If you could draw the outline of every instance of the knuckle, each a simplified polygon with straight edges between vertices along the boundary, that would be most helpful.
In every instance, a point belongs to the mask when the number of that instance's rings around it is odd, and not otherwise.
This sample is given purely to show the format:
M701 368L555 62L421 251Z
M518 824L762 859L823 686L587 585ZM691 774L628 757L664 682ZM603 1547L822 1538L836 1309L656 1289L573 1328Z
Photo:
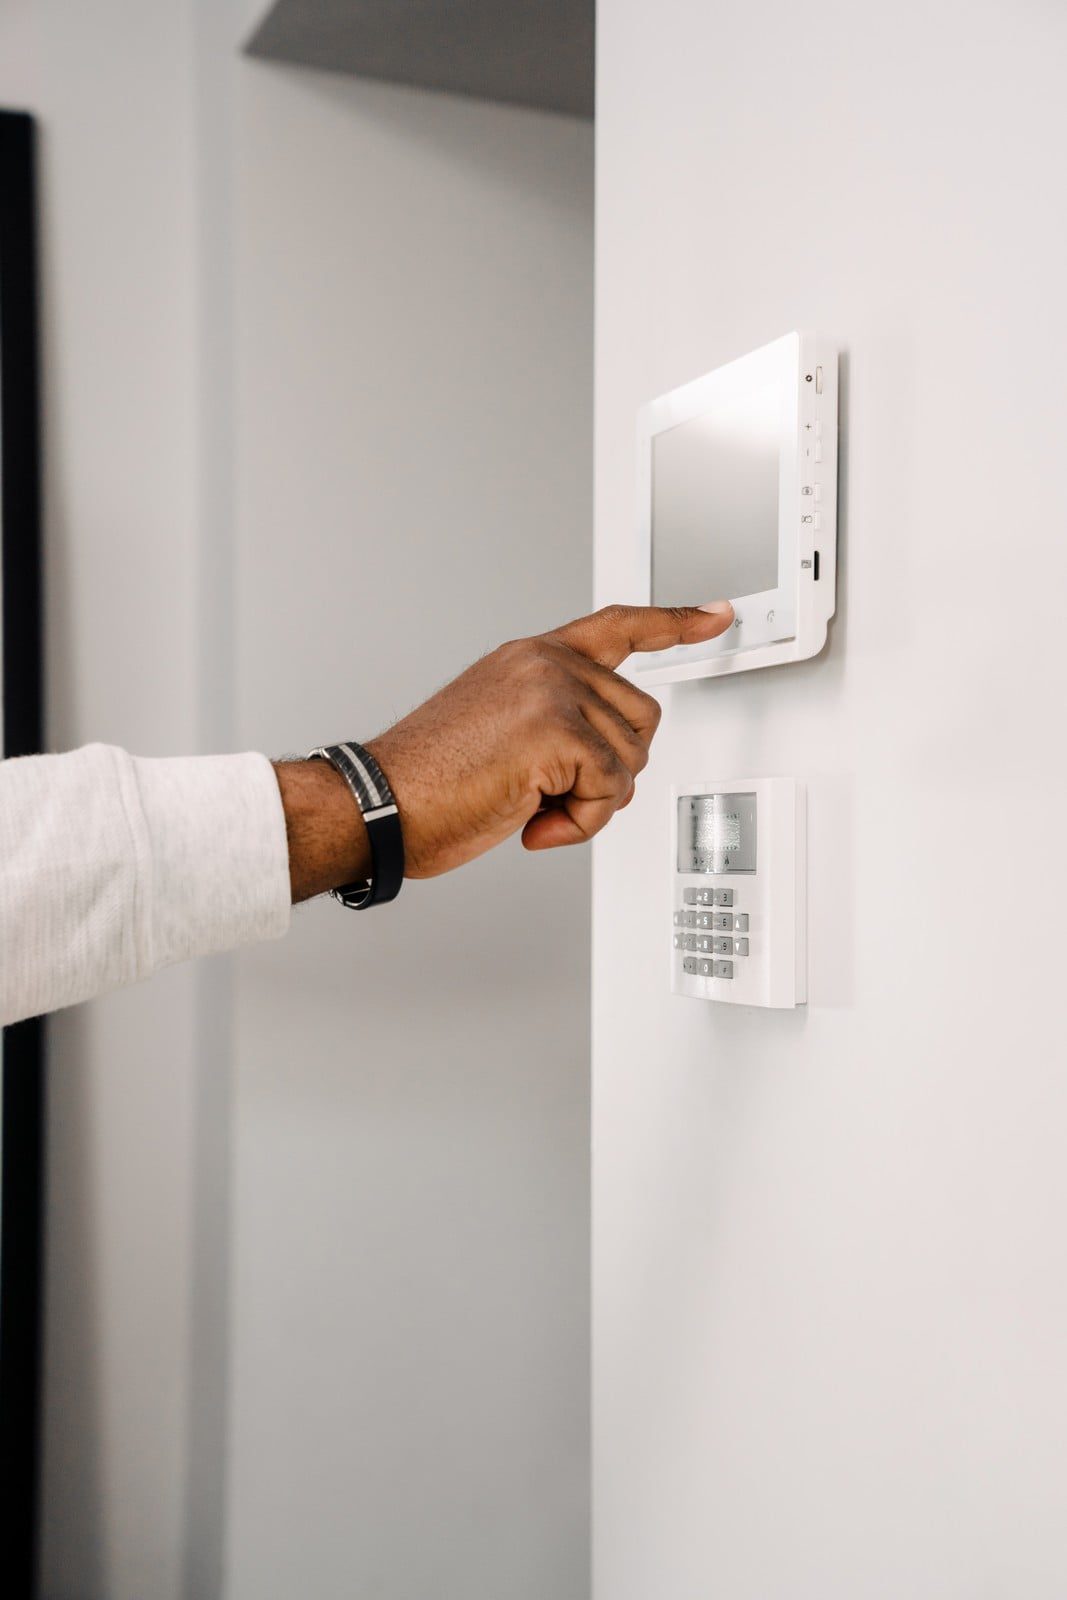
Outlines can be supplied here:
M631 621L633 613L633 608L619 603L612 603L602 608L597 614L600 621L608 627L616 627Z
M592 735L588 741L588 746L592 763L595 769L600 775L613 781L617 773L619 762L613 751L597 735Z
M625 767L612 747L596 733L590 735L589 744L592 763L601 777L613 788L619 784L624 774L628 777Z
M493 653L494 658L501 664L511 667L521 663L528 653L530 641L523 639L516 639L507 641L498 646Z
M525 668L525 680L534 693L537 705L542 709L549 705L558 708L560 704L560 686L561 682L559 665L549 654L545 653L531 657Z
M616 761L611 775L615 794L620 798L628 794L634 782L634 778L628 769L620 761Z
M497 654L508 676L519 679L526 685L535 687L550 682L554 674L554 665L552 661L550 648L540 638L528 638L511 641L499 647Z

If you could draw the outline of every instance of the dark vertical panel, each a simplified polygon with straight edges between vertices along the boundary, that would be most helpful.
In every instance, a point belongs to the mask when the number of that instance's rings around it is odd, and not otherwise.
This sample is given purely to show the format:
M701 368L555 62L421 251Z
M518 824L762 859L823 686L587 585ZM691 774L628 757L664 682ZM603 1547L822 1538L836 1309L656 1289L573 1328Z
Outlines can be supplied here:
M27 115L0 112L0 553L2 557L4 757L35 753L43 747L39 396L33 122ZM2 1171L0 1178L0 1457L0 1588L12 1600L35 1595L39 1430L43 1022L36 1018L3 1030Z

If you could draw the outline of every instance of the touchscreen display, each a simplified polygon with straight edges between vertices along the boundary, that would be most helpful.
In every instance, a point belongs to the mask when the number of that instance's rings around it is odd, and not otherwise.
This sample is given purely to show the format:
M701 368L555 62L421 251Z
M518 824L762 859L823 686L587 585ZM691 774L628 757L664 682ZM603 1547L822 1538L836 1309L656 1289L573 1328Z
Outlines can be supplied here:
M784 391L777 383L720 401L719 405L654 437L652 450L652 601L662 605L698 604L715 599L732 599L778 588L779 459Z

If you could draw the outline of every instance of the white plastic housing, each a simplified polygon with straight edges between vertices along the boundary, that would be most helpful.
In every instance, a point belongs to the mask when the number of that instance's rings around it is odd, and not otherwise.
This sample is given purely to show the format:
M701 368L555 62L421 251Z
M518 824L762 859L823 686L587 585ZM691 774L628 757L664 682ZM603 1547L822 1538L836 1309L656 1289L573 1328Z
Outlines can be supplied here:
M638 432L638 518L629 600L648 605L652 597L653 529L653 459L656 437L672 429L744 401L771 383L780 386L782 398L778 462L778 566L776 586L753 594L691 594L676 603L701 603L730 598L738 615L734 627L710 643L633 656L624 669L637 681L648 684L726 674L809 658L822 650L835 606L836 574L838 429L838 354L834 344L813 332L795 332L658 398L640 412Z
M807 1001L806 872L806 795L801 785L790 777L728 779L680 785L671 791L671 841L672 927L664 929L664 940L670 951L670 981L672 992L689 997L758 1007L791 1008ZM722 872L678 871L678 802L681 797L705 795L755 796L756 827L755 870ZM730 937L748 939L748 954L731 954L732 978L705 975L703 970L718 960L712 951L685 949L684 940L725 937L725 932L712 927L691 927L678 920L691 914L723 917L727 912L749 921L744 931L735 928ZM731 908L687 904L686 890L701 893L721 890L733 893ZM703 969L695 974L685 970L687 961Z

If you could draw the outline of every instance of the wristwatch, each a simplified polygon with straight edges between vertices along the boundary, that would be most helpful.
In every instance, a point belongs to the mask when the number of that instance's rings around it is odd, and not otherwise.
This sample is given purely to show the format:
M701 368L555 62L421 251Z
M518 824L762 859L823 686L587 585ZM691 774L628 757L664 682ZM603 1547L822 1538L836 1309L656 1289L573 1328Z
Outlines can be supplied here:
M329 891L347 909L366 909L395 899L403 883L405 858L401 825L396 801L388 782L373 755L354 740L342 744L317 748L309 752L308 759L325 759L339 772L349 786L366 826L371 855L372 877L364 882L345 885Z

